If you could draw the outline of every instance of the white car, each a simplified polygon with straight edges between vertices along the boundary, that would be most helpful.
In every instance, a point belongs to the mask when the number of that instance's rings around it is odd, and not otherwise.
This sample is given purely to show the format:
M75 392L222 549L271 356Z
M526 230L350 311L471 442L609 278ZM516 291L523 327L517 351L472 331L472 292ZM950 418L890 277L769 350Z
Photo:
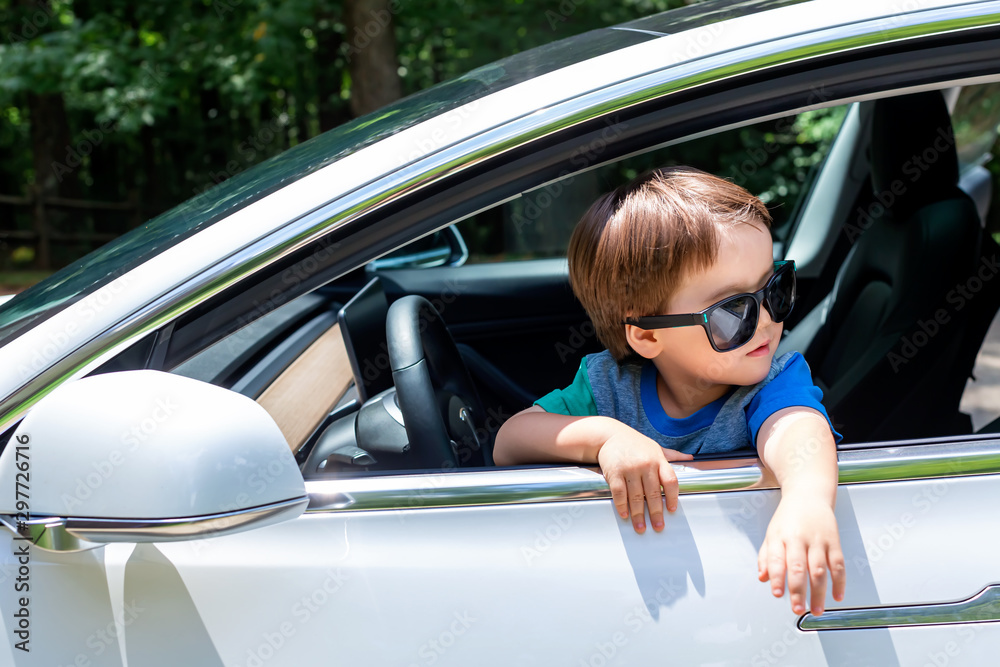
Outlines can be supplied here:
M991 665L1000 648L1000 426L962 410L975 360L1000 303L998 216L991 176L1000 112L1000 1L702 3L522 53L426 91L304 143L177 207L0 306L0 613L4 630L0 664L52 666L491 665ZM616 514L599 470L565 465L494 467L490 444L503 419L572 377L581 355L599 349L592 327L568 287L564 231L595 197L641 169L676 162L693 163L749 186L775 207L775 258L796 260L801 294L780 349L803 351L843 441L836 512L847 565L846 597L819 616L797 615L756 578L756 557L780 492L752 450L676 465L682 499L662 533L638 534ZM471 233L499 248L487 262L469 252ZM754 182L772 170L803 175L793 182ZM705 138L733 152L705 154Z

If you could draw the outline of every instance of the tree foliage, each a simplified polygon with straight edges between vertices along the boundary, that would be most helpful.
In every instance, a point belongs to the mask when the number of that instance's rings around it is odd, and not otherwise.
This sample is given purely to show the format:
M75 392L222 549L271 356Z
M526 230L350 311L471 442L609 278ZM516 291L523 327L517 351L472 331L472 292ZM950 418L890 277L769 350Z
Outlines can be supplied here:
M181 0L141 3L125 0L0 0L0 195L22 195L48 179L52 194L119 203L133 196L144 220L264 159L352 118L350 62L380 30L395 30L400 91L406 95L512 53L587 30L654 13L681 4L680 0L629 0L613 2L494 0L387 0L385 10L369 10L370 20L349 23L342 0ZM122 231L129 225L123 214L82 215L64 212L49 221L57 229ZM0 204L3 229L31 229L30 209ZM91 248L86 244L63 246L53 262L62 265ZM31 134L32 112L46 126ZM260 142L262 127L281 129ZM6 264L12 249L8 244L1 256ZM55 146L43 147L46 135ZM39 100L48 104L43 115Z

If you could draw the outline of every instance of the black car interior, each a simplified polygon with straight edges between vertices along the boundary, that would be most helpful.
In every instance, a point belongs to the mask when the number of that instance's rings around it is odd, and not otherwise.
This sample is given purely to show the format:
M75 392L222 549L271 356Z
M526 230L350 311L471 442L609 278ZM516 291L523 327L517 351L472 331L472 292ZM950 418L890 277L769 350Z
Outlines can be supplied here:
M485 414L478 392L438 311L427 299L416 295L403 296L387 308L380 281L374 277L338 314L343 336L352 360L359 410L346 414L325 430L308 453L306 466L324 470L345 463L367 467L380 463L391 468L480 467L491 460L491 438L480 425ZM359 348L372 353L358 358ZM378 362L386 351L388 364ZM411 442L419 442L421 446L411 449ZM356 347L363 340L364 348Z
M971 433L971 422L957 408L987 329L997 309L1000 286L986 282L980 295L967 301L956 292L998 248L990 236L984 232L974 201L958 187L959 169L949 112L942 94L936 90L874 101L872 112L870 158L872 195L856 217L845 222L845 238L856 237L837 273L831 291L786 336L779 351L800 350L809 363L835 425L853 441Z
M349 388L294 450L306 477L426 469L474 468L492 464L492 440L503 421L551 389L569 384L583 355L601 350L591 324L569 287L564 259L414 268L356 269L269 313L236 332L254 332L219 354L210 353L227 338L193 356L185 351L220 322L240 319L224 310L241 304L234 298L215 311L199 311L180 324L167 352L152 344L147 363L226 386L257 399L265 385L337 325L347 349ZM845 231L811 294L803 294L800 303L817 305L798 317L779 350L798 349L806 356L835 425L849 442L971 433L971 423L957 408L986 332L1000 304L1000 281L985 281L974 299L957 309L947 298L956 285L965 283L999 247L983 228L975 204L957 187L958 171L953 140L940 142L950 131L950 117L940 91L870 101L871 125L871 191L856 194L872 220L859 229L857 219L842 220ZM935 156L912 182L909 160L929 148ZM284 282L292 264L260 284L260 293ZM931 336L925 329L944 308L951 319ZM910 358L904 354L903 340L920 348ZM170 364L171 357L189 359L180 366Z
M983 226L975 201L958 187L959 171L948 107L939 90L871 101L866 112L871 114L870 191L859 195L859 207L866 215L844 221L845 253L830 267L832 287L826 295L810 295L817 304L787 334L780 351L799 349L809 362L837 429L850 436L848 441L903 439L972 433L970 418L959 411L959 402L981 345L1000 303L1000 285L985 281L975 297L957 306L955 286L966 283L1000 248ZM499 271L486 266L456 273L471 281L442 308L461 358L473 381L464 391L471 411L492 410L499 418L492 429L479 428L485 453L502 418L526 406L548 387L560 386L582 355L599 349L585 318L566 286L524 276L522 284L505 283ZM444 270L404 269L382 272L381 279L392 294L440 292ZM542 290L551 312L531 311L531 304L546 300L526 300L532 321L514 317L515 328L497 317L522 290ZM354 442L341 438L341 447L361 447L375 457L385 457L369 419L366 432L359 417ZM312 449L307 466L343 469L330 458L334 440L326 436ZM438 394L438 410L427 407L421 414L449 415L447 403L456 394L442 391L436 378L430 394ZM535 347L504 344L501 336L524 336L525 330L536 335ZM396 423L380 408L382 428L401 427L399 400L389 390L396 413ZM459 466L458 460L438 445L435 456ZM450 422L445 426L455 455L459 441ZM421 429L422 433L439 432L440 417ZM562 368L546 366L561 356Z

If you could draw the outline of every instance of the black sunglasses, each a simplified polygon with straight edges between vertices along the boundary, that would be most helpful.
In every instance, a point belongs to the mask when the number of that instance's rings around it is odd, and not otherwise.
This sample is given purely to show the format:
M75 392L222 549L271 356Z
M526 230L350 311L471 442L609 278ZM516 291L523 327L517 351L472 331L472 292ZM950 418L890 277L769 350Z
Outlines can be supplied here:
M739 294L724 299L697 313L648 316L627 319L623 322L644 329L670 328L688 326L702 326L705 330L712 347L719 352L731 351L744 345L752 339L756 331L761 305L766 308L774 322L779 323L790 315L796 296L795 263L791 260L774 262L774 273L762 289L756 292Z

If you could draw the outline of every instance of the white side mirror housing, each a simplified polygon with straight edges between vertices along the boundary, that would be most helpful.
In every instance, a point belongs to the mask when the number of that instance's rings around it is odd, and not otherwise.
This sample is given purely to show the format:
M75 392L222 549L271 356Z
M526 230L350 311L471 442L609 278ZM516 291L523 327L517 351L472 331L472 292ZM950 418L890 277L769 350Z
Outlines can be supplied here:
M223 535L294 518L304 510L308 500L303 479L288 444L275 423L262 407L243 395L203 382L158 371L140 370L97 375L62 385L38 403L15 430L0 458L0 520L41 547L58 550L77 550L108 542L160 542Z

